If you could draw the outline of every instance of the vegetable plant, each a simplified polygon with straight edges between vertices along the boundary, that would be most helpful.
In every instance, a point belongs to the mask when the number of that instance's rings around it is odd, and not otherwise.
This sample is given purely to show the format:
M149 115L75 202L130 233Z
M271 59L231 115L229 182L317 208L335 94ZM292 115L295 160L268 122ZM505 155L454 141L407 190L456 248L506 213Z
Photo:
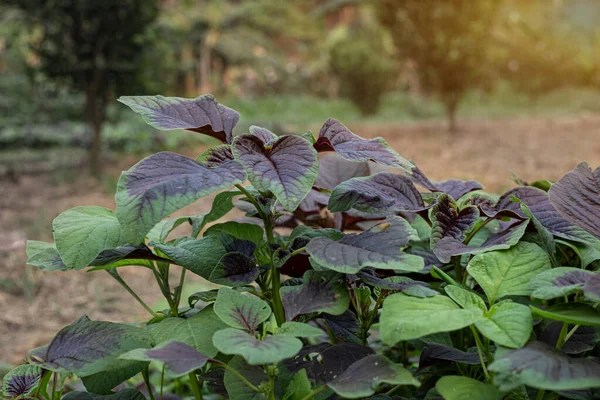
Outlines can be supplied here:
M31 350L26 361L4 377L3 392L6 397L139 400L172 397L305 400L312 399L595 399L600 393L600 310L600 173L582 164L555 183L543 181L522 184L499 196L486 193L479 182L458 180L431 181L414 163L401 157L382 138L362 139L333 118L326 121L316 138L311 132L280 136L254 125L247 134L232 135L240 114L207 95L194 99L154 97L123 97L119 99L156 129L185 129L214 137L221 142L194 159L170 152L153 154L122 173L117 186L115 211L99 207L78 207L61 213L53 222L54 243L28 242L28 263L47 271L83 270L108 272L149 314L146 322L129 324L90 320L86 315L59 331L49 345ZM131 289L118 272L124 267L146 268L170 307L164 310L153 309ZM212 194L212 208L205 214L171 218L169 214ZM195 274L215 284L215 288L182 298L186 275ZM242 220L225 220L235 206L247 213ZM174 228L187 226L187 236L171 238ZM84 386L73 385L76 376Z

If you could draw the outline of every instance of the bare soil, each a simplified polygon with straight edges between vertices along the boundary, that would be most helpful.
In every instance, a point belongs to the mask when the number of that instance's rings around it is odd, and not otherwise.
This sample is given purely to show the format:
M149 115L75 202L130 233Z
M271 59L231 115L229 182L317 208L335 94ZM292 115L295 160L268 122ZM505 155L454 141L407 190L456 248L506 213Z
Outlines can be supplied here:
M25 243L28 239L51 240L51 220L61 212L78 205L97 205L114 208L114 184L121 170L126 169L138 160L134 157L126 157L106 165L107 177L101 181L94 180L80 171L70 171L67 179L53 175L23 176L18 182L0 181L0 311L0 363L18 364L25 356L28 349L47 343L59 329L84 314L99 320L123 321L145 319L144 310L127 295L106 273L77 271L65 273L43 273L25 264ZM450 135L442 122L369 125L353 124L349 126L355 133L365 137L383 136L404 157L412 160L432 179L440 180L449 178L474 179L483 183L490 192L500 193L514 185L510 177L513 173L525 180L547 179L556 180L580 161L586 161L592 166L600 165L600 115L580 115L566 118L544 118L462 122L461 133ZM160 297L150 274L138 268L122 268L121 275L148 303L154 304ZM212 198L201 200L176 214L189 215L208 211ZM183 151L189 155L201 154L202 148ZM201 279L191 279L196 285L202 284Z

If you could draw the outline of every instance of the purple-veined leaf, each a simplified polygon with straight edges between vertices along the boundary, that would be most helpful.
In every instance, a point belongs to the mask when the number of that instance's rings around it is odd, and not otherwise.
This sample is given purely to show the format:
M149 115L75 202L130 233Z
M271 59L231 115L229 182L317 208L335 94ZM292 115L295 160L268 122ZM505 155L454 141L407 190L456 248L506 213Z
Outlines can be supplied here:
M559 303L546 308L539 308L530 305L531 310L536 314L547 319L585 326L600 326L600 311L593 307L585 303Z
M524 234L530 220L515 221L515 223L507 228L490 236L481 246L469 246L451 236L444 237L437 242L435 247L434 252L439 259L444 262L448 262L452 256L467 254L479 254L491 251L500 250L504 250L516 245Z
M422 350L419 361L419 369L434 365L442 361L467 364L472 365L476 365L480 363L479 357L477 352L467 352L451 347L440 344L433 343L428 345ZM485 355L483 355L484 359L485 361Z
M353 133L341 123L333 118L329 118L320 130L319 136L314 146L319 151L335 151L341 156L349 161L360 162L374 161L379 164L399 169L410 173L415 166L409 161L403 158L395 151L390 146L383 138L365 139L358 136Z
M479 219L479 212L477 208L473 206L467 206L460 210L455 201L449 196L444 194L439 196L437 201L429 212L432 227L430 241L430 246L434 253L442 262L446 263L450 261L450 256L447 247L463 242L467 236L467 232L471 230ZM449 246L448 243L453 244Z
M219 288L217 299L214 305L214 310L218 317L229 326L240 329L245 329L252 332L257 328L259 324L267 320L271 314L271 309L266 302L252 295L247 295L226 287Z
M152 336L143 329L129 325L99 321L91 321L87 317L83 317L72 324L60 330L48 346L44 359L43 367L52 370L64 370L74 373L82 378L101 373L119 372L123 381L136 374L145 367L146 363L124 360L120 360L119 356L128 351L138 348L149 348L153 343ZM117 382L107 390L109 390L121 382Z
M16 397L27 398L31 395L38 386L42 377L43 369L39 366L31 364L23 364L25 365L20 365L8 372L3 378L2 393L8 398L12 398Z
M179 377L201 368L208 362L210 358L199 352L193 347L185 343L176 341L165 342L153 348L147 349L134 349L120 356L121 359L150 362L154 361L164 364L173 377Z
M530 280L529 284L532 289L531 297L544 300L548 300L569 295L583 290L584 286L588 280L592 277L593 273L589 271L568 267L557 267L540 273Z
M218 103L212 95L208 94L192 99L174 97L154 96L121 96L118 101L128 106L137 113L151 126L160 130L167 130L184 129L208 135L217 139L224 143L231 143L233 129L239 120L239 113L236 111Z
M410 240L419 240L416 232L405 219L395 216L390 216L381 224L359 234L347 234L339 242L328 238L318 238L311 240L307 247L307 251L311 257L311 262L316 263L319 267L345 273L355 274L363 268L368 267L416 272L421 270L424 265L422 258L401 252L400 248L406 246Z
M582 228L596 237L600 239L600 169L592 170L588 167L587 163L581 163L573 170L564 175L560 180L552 185L548 193L550 201L560 214L577 226Z
M112 394L101 395L89 392L75 391L70 392L63 396L61 400L146 400L146 397L142 393L137 390L133 389L124 389ZM166 396L163 397L166 399Z
M249 133L257 137L265 144L267 144L277 139L279 137L268 129L256 126L255 127L254 125L249 127Z
M498 358L487 368L495 373L494 382L502 391L508 391L514 389L523 384L534 388L558 391L583 389L600 386L600 363L592 359L586 358L573 358L542 342L535 341L529 343L526 347L511 351Z
M392 363L389 359L381 355L370 355L359 360L354 363L327 385L339 395L345 398L362 398L374 394L377 387L380 383L388 383L394 385L410 385L419 387L420 383L409 371L400 365Z
M223 144L221 145L213 146L206 150L201 155L197 157L196 161L210 168L214 168L217 167L224 162L234 159L233 154L231 149L231 145L227 144Z
M350 308L342 314L338 315L333 315L325 313L322 316L323 320L327 325L331 331L332 334L341 342L357 344L361 344L361 340L359 336L361 330L360 323L355 313Z
M348 309L350 300L347 287L343 275L332 272L307 271L304 275L303 284L296 286L285 286L280 289L280 292L287 320L292 320L300 315L315 312L325 312L333 315L337 315L341 314Z
M302 369L306 370L309 379L316 385L322 385L330 382L345 371L355 362L366 357L374 354L374 351L368 347L349 343L335 344L321 343L323 344L305 346L294 358L283 361L280 365L290 376L295 374Z
M281 136L267 147L257 136L246 134L235 138L233 145L233 154L245 167L249 180L256 189L262 192L272 192L287 211L294 211L309 192L319 171L319 167L317 154L308 141L298 136Z
M181 155L169 152L160 152L146 158L135 165L129 170L122 173L118 183L116 198L117 207L116 214L121 224L123 236L130 244L137 244L141 242L151 229L165 217L171 213L192 203L198 199L217 191L226 189L235 184L242 183L246 178L242 165L235 161L228 161L215 168L211 169L192 159Z
M259 365L279 362L292 357L296 355L302 347L302 341L295 337L283 335L276 335L268 336L261 340L257 339L254 335L242 330L231 328L226 328L215 333L213 337L213 344L221 353L231 355L239 355L243 357L249 365Z
M590 277L583 288L586 298L595 302L600 302L600 272L596 272L592 277Z
M379 277L374 269L370 268L365 268L355 275L368 285L394 292L401 292L418 297L429 297L437 295L437 292L429 288L428 283L416 281L406 277L390 277L398 279L384 279Z
M480 190L484 188L479 182L472 180L467 181L456 179L451 179L443 181L430 181L419 168L415 166L407 175L409 179L430 191L444 193L457 200L468 193L476 190Z
M408 178L400 175L388 172L383 172L370 176L353 178L342 183L334 188L329 199L328 209L333 212L347 211L352 208L363 212L380 213L396 213L402 211L415 212L422 211L431 207L425 205L419 192Z
M254 282L260 271L256 264L254 257L238 252L231 252L224 255L217 266L210 275L209 280L214 283L227 286L242 286Z
M600 340L600 328L596 327L583 326L579 326L574 333L560 348L561 351L567 354L579 354L593 349ZM539 340L552 346L555 346L559 338L564 323L557 321L553 321L545 327L538 337ZM574 325L569 325L567 331L570 332L574 327Z

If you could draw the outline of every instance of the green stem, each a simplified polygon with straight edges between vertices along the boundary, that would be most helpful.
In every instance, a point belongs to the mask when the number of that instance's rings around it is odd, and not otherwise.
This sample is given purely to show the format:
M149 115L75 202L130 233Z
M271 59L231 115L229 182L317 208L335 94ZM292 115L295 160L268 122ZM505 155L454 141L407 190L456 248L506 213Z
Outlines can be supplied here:
M57 393L56 389L57 383L57 377L58 373L56 372L54 372L53 376L52 393L51 398L54 400L56 397Z
M199 384L195 373L191 371L188 375L190 383L190 386L194 395L195 400L203 400L202 389L202 383Z
M382 303L387 293L388 290L382 289L377 299L376 303L365 324L363 327L362 337L362 341L363 345L367 345L368 332L372 324L374 319L378 312L378 310Z
M327 388L326 384L314 390L303 398L301 399L303 400L307 400L311 399L321 392Z
M288 255L288 259L293 257L301 253L306 251L306 247L302 247L292 252Z
M536 396L536 400L543 400L545 392L545 389L539 389Z
M251 389L256 392L260 392L260 389L259 389L249 381L235 369L227 364L216 360L213 360L209 362L211 362L218 365L223 367L225 369L233 374Z
M152 387L149 378L149 368L147 367L142 370L142 375L147 388L148 394L150 398L150 400L155 400L155 399Z
M186 269L182 267L182 269L178 286L176 290L175 303L175 304L178 310L180 304L182 292L183 292L183 287L185 280Z
M564 344L566 342L566 338L568 327L568 323L563 323L560 333L555 346L556 349L560 349Z
M140 305L154 317L159 317L133 290L118 274L115 269L110 269L112 270L107 270L110 276L114 278Z
M271 253L270 261L271 265L270 275L271 277L271 288L274 312L278 326L281 326L285 321L285 315L280 292L281 277L279 269L277 268L273 259L274 253ZM270 217L270 215L267 219L263 220L268 243L272 244L274 243L273 228Z
M160 394L160 400L163 400L163 391L164 385L165 369L165 365L163 364L161 373L161 377Z
M261 218L264 222L267 218L267 216L263 211L255 197L241 185L236 183L235 187L242 192L255 207Z
M476 344L478 354L483 371L486 378L486 381L490 382L490 377L483 356L483 345L479 336L475 328L471 325L470 327L472 331Z
M463 243L466 245L470 244L469 243L476 234L484 227L490 222L494 220L496 218L488 218L474 227L474 229L468 234Z

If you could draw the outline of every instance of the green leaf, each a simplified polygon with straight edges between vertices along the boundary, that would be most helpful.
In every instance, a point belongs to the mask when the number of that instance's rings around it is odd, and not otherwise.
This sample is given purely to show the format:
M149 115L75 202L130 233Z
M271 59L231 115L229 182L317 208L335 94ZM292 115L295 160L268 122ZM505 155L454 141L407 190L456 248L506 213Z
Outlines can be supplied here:
M449 298L444 296L437 296L425 298L417 298L398 293L390 296L384 301L380 321L380 326L382 339L385 344L392 345L400 341L415 339L438 332L448 332L460 329L472 324L481 316L481 310L462 309Z
M219 235L222 233L226 233L236 238L251 241L258 245L263 241L264 235L263 229L258 225L246 223L241 223L234 221L229 221L224 223L213 225L206 230L203 236Z
M235 374L226 369L224 377L224 384L230 400L267 400L267 397L262 393L256 392L250 388ZM239 356L234 356L228 364L233 369L234 369L255 386L259 387L263 382L268 383L269 379L265 372L263 367L255 366L251 366L246 363L243 358Z
M532 328L533 320L531 311L527 306L509 301L503 301L492 306L490 310L484 313L482 318L475 321L475 326L483 335L497 344L511 348L520 348L526 344L532 332Z
M516 388L523 384L535 388L556 391L587 389L600 386L600 363L588 358L574 358L567 355L542 342L531 342L526 347L508 352L499 357L488 368L490 372L495 372L494 383L501 390L506 392Z
M401 366L393 363L385 357L380 355L370 355L357 361L332 381L327 384L332 390L342 397L351 399L358 398L362 398L374 394L377 387L380 383L388 383L394 385L405 385L420 386L420 382L414 378L410 372Z
M566 323L587 326L600 326L600 311L589 305L584 303L559 303L545 309L541 309L530 305L531 310L536 314L544 318L552 320L561 321Z
M208 213L197 215L199 216L190 217L190 222L192 225L192 236L196 237L207 224L215 221L221 218L231 211L235 207L233 203L233 198L242 194L240 191L234 190L235 191L223 192L216 195L213 201L211 209Z
M436 382L435 387L439 393L446 400L500 400L502 395L497 388L492 385L484 383L468 377L460 376L444 376Z
M259 365L272 363L276 363L294 356L299 352L303 345L301 341L295 337L280 335L268 336L262 340L259 340L254 336L245 331L232 328L226 328L215 333L213 337L213 344L222 354L239 355L243 357L249 365Z
M309 380L305 369L302 369L294 375L292 380L289 384L282 400L302 400L311 393L311 383Z
M136 349L128 352L120 356L121 359L151 362L157 362L167 367L173 377L178 377L186 375L194 370L202 368L210 358L199 352L193 347L185 343L176 341L168 341L150 349Z
M26 249L27 259L27 263L34 266L43 271L65 271L69 270L62 260L54 244L45 242L28 240Z
M53 224L54 240L59 254L66 266L73 269L82 269L88 266L103 250L115 248L125 244L121 234L121 229L118 219L112 211L104 207L87 206L73 208L62 213L54 219Z
M194 202L200 198L228 188L246 180L246 175L241 164L232 160L227 161L214 168L210 168L190 158L170 152L161 152L152 155L139 162L127 171L122 173L117 186L116 201L117 205L116 214L121 225L124 238L130 243L135 245L141 242L155 225L172 213Z
M450 298L451 298L462 307L466 309L478 309L483 312L487 312L487 307L483 299L478 295L474 293L457 286L453 285L447 285L444 289Z
M325 333L320 329L311 325L304 323L289 321L284 323L276 330L275 334L278 335L296 337L317 337L321 336Z
M35 390L39 384L42 376L43 370L40 366L29 364L20 365L8 372L3 378L2 391L3 395L9 398L18 397L28 398Z
M551 268L550 261L546 253L537 245L525 242L521 242L507 250L497 251L477 255L468 264L467 271L477 282L485 292L491 305L501 297L512 295L531 295L532 290L528 282L539 273Z
M565 296L581 291L587 281L593 274L592 272L570 267L558 267L543 272L535 276L530 282L530 286L532 290L531 296L539 299L548 300Z
M215 332L227 327L227 325L220 320L215 313L212 306L208 306L189 318L182 318L168 317L155 324L149 325L148 329L157 344L173 341L183 342L195 348L195 349L208 357L213 357L217 355L218 351L212 344L212 338Z
M280 289L280 292L287 320L291 320L300 315L315 312L325 312L334 315L339 315L345 312L348 308L350 300L346 283L344 276L331 271L324 272L312 271L308 271L304 274L302 285L290 286L285 286Z
M306 248L312 259L320 267L344 273L354 274L366 267L414 272L422 270L424 266L423 258L402 252L400 248L406 246L410 240L418 240L417 233L405 219L395 216L387 218L383 223L359 234L347 234L339 242L324 237L311 240Z
M260 324L268 319L271 314L271 309L266 302L254 296L241 293L226 287L219 288L219 290L216 302L215 301L214 310L218 317L229 326L250 331L254 331Z
M171 244L163 244L150 241L149 245L154 247L160 251L177 264L206 279L209 279L212 272L218 265L220 260L227 253L219 237L213 236L209 236L198 239L188 238L182 238Z

